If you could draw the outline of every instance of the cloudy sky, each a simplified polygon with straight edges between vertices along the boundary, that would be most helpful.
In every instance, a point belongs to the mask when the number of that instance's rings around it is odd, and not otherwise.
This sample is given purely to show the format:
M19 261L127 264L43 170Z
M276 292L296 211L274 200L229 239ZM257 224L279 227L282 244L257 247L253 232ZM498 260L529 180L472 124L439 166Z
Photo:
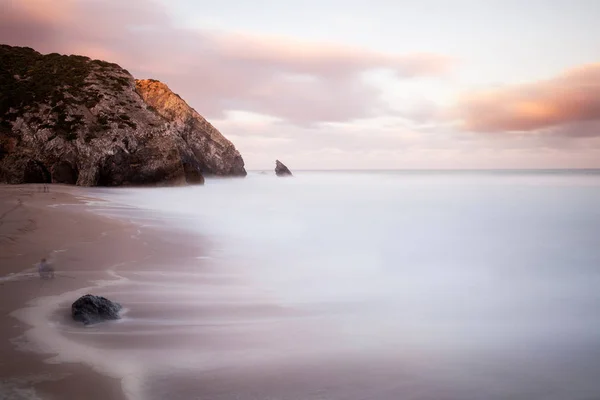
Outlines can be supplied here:
M277 157L294 169L495 168L600 168L600 1L592 0L435 0L217 0L0 0L0 43L33 47L43 53L81 54L119 63L137 78L156 78L166 83L237 145L249 169L271 169Z

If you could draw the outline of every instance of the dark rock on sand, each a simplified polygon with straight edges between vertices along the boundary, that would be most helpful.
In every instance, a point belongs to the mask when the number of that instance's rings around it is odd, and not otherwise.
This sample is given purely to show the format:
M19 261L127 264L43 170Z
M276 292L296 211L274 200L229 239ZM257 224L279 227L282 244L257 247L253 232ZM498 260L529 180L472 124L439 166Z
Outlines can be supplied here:
M29 48L0 45L0 183L59 183L92 186L203 184L203 175L245 176L244 162L239 152L220 132L163 83L155 80L137 80L127 71L118 65L81 56L67 56L56 54L43 55Z
M290 170L281 162L278 160L276 160L276 163L275 172L277 176L292 176L292 174Z
M111 301L103 297L86 294L75 301L72 305L72 318L76 321L81 322L86 325L92 324L109 320L120 319L119 312L122 307L120 304Z

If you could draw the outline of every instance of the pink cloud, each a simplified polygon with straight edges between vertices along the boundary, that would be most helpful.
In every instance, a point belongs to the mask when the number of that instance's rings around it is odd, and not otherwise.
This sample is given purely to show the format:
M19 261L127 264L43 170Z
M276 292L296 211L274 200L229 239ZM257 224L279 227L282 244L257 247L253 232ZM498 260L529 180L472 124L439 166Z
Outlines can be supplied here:
M436 54L395 55L333 44L305 43L283 38L250 35L239 33L220 33L176 28L163 6L151 0L99 0L77 1L21 0L17 2L0 0L4 12L0 14L0 43L30 46L41 52L56 52L87 55L118 63L139 78L154 78L162 80L183 97L202 114L210 118L221 117L224 111L235 109L273 115L299 125L330 121L345 121L373 116L389 107L382 99L380 90L362 80L362 73L382 68L391 70L401 79L423 76L437 76L447 73L452 66L452 59Z
M506 86L468 93L459 101L458 114L467 130L483 132L520 131L534 131L550 128L553 132L557 132L556 127L592 121L600 121L600 62L571 69L551 79L525 84ZM564 129L560 131L570 135L577 129ZM595 134L600 135L600 130Z

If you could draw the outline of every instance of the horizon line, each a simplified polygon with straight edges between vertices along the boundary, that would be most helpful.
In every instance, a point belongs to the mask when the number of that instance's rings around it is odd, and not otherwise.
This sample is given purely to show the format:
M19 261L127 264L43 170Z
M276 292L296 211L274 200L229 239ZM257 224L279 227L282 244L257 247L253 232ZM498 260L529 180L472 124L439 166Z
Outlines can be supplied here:
M336 171L596 171L600 172L600 167L594 167L592 168L350 168L314 169L296 168L295 171L310 171L314 172L331 171L335 172ZM268 168L256 169L247 169L248 172L259 172L272 170L274 168Z

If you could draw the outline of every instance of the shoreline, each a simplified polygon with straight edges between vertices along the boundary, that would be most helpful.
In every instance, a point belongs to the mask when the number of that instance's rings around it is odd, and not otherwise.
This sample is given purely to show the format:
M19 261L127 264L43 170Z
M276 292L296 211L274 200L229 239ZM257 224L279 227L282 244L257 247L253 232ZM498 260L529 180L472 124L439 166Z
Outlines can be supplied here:
M70 320L70 304L83 294L89 293L101 295L110 286L120 285L127 280L114 270L128 265L150 260L158 261L162 255L167 261L170 257L169 244L162 240L160 231L144 230L143 241L140 225L122 218L106 216L93 211L101 199L96 198L83 188L49 184L50 192L43 192L40 185L18 185L14 186L0 186L0 255L0 340L0 394L13 398L46 398L129 399L123 371L110 371L110 365L96 365L87 357L81 357L94 349L73 341L56 328L86 329ZM47 257L56 269L56 278L49 281L39 279L34 266L42 257ZM184 246L177 253L198 254L196 246ZM88 205L86 201L95 202L94 206Z
M503 178L448 180L366 176L351 179L317 176L283 183L270 176L240 183L226 180L202 187L113 190L51 187L51 193L68 192L65 196L30 193L35 187L7 189L4 210L9 212L0 228L16 231L13 243L0 256L10 256L16 265L3 264L4 273L30 270L39 257L58 249L54 265L59 275L73 275L47 283L28 277L2 282L0 296L6 295L1 366L4 387L13 390L7 398L40 400L94 398L135 400L190 399L233 400L295 399L314 400L422 398L548 400L598 396L600 384L594 373L600 371L599 306L600 275L596 272L600 253L590 240L600 234L600 180L558 176L507 181ZM84 288L124 305L123 319L86 327L72 323L68 308Z

